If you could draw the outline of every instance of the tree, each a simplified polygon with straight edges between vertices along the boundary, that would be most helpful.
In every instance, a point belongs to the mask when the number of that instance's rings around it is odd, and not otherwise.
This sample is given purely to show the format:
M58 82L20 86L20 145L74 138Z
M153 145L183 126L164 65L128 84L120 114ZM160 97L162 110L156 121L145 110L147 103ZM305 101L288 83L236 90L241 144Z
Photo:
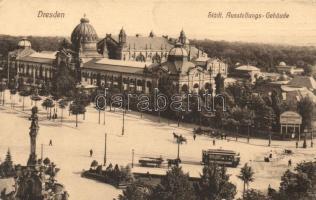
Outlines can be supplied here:
M14 100L14 96L11 95L15 95L17 92L18 91L14 88L12 89L10 89L11 101L11 107L14 108L14 104L15 104Z
M87 100L86 100L84 95L77 94L76 98L75 99L71 104L69 107L70 110L72 114L76 115L76 127L78 127L78 115L80 114L84 114L86 112Z
M47 166L51 163L49 158L46 157L43 162L45 166L46 165Z
M229 181L229 175L227 175L227 171L225 167L221 167L215 164L212 164L204 166L202 176L201 174L201 179L196 187L196 193L201 200L219 200L224 199L229 200L233 200L236 194L236 186L230 182Z
M246 187L247 185L247 189L248 191L249 183L254 181L254 176L253 178L254 173L253 169L249 166L248 165L246 162L245 164L241 169L240 173L237 177L243 181L243 197L245 197Z
M118 199L121 200L151 200L151 196L152 194L153 188L149 185L140 181L136 181L127 186L125 190L123 190L123 193L119 195Z
M280 188L279 195L279 199L284 200L301 200L305 197L306 197L308 193L312 188L311 181L309 180L307 175L303 173L296 173L292 172L288 169L281 178Z
M42 83L39 89L39 95L44 96L48 96L50 93L50 87L49 83Z
M304 200L315 199L316 193L315 189L316 185L316 161L310 161L308 162L303 162L298 164L295 168L294 172L289 170L285 171L285 172L281 178L280 186L279 188L279 192L275 191L270 192L269 197L274 200Z
M216 94L221 94L224 90L224 79L219 72L215 78L215 90Z
M160 184L155 188L154 189L153 194L151 199L156 200L191 200L195 199L195 196L193 188L189 180L189 176L188 174L184 174L181 168L176 166L171 168L171 170L167 171L167 175L163 177Z
M0 84L0 91L2 95L2 101L4 107L5 102L4 104L5 100L5 94L6 84L3 80Z
M47 118L51 119L51 108L55 106L52 99L48 98L47 98L43 101L42 106L46 109L47 113ZM49 113L48 111L49 109Z
M24 111L25 104L24 103L24 98L30 95L30 93L26 88L22 88L19 93L20 96L22 96L22 110Z
M98 162L95 160L93 160L90 166L94 169L98 166Z
M52 83L53 83L53 87L52 89L54 94L59 97L63 96L70 97L74 94L75 90L76 82L74 75L74 72L72 71L71 70L67 63L66 63L63 61L62 60L56 68L56 73L53 78L54 79Z
M9 177L13 175L14 174L14 170L11 154L9 149L8 149L5 160L0 166L0 170L2 170L2 172L5 177Z
M63 110L67 107L68 103L68 101L64 99L61 99L58 103L59 105L60 110L61 108L61 123L63 120Z
M37 101L40 101L42 98L36 93L32 95L31 98L32 101L35 101L35 107L37 105Z
M313 72L313 68L312 65L309 64L305 66L304 69L304 74L307 76L312 76Z
M250 190L246 190L246 191L243 198L241 199L244 200L268 200L268 198L261 192L257 190L251 189Z
M271 104L272 104L271 106L274 111L274 112L276 116L276 127L280 127L280 116L282 111L282 107L281 100L280 101L279 95L276 90L273 90L271 96Z
M311 128L312 124L313 114L314 105L312 101L309 97L304 97L302 100L297 103L297 108L298 112L302 117L302 123L301 128L302 132L305 128Z

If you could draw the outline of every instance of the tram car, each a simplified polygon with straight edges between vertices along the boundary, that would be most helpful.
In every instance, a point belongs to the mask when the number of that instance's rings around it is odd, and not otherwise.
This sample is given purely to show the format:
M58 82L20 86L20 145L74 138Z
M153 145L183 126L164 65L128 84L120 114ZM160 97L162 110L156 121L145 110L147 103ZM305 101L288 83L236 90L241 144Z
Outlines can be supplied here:
M162 157L141 157L139 160L139 162L140 166L145 167L161 167L161 165L164 160L163 161Z
M209 149L207 150L202 150L202 164L207 165L211 163L215 163L219 165L230 167L236 167L239 165L240 159L240 154L236 152L231 150L213 149Z

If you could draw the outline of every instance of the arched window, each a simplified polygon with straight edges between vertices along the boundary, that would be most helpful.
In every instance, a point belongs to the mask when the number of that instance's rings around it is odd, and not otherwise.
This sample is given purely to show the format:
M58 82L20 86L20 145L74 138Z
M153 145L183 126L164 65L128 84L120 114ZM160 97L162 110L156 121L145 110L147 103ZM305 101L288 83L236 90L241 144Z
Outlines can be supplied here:
M144 55L140 54L136 57L136 61L145 62L145 60L146 60Z
M161 57L157 54L155 54L152 59L152 63L161 63Z
M188 87L186 84L182 85L181 90L181 91L186 92L188 92Z
M206 90L211 90L211 84L209 83L205 83L205 86L204 86Z

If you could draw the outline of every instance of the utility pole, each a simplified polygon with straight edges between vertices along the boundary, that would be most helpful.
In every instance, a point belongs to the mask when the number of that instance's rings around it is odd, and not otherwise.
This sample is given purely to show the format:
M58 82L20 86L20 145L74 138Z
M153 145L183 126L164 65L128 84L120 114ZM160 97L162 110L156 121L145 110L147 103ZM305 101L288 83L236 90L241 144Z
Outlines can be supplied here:
M122 135L124 135L125 127L124 128L125 124L125 112L123 108L123 118L122 131Z
M269 133L269 140L268 145L270 148L271 145L271 141L272 140L271 136L272 138L271 133L272 128L270 125L268 129Z
M101 110L102 109L98 108L98 124L100 124L100 114Z
M105 132L105 140L104 153L104 161L103 166L106 166L107 156L106 157L107 151L107 135Z
M105 117L106 107L104 107L104 116L103 125L105 125Z
M10 54L8 54L7 65L7 72L8 84L9 86L10 78L10 73L9 60Z
M177 152L177 159L180 160L179 154L180 150L180 140L181 139L177 138L178 147Z
M41 144L41 159L43 163L43 144Z
M134 165L134 149L132 149L132 169Z
M304 129L304 135L303 148L306 148L307 146L306 141L307 133L307 129Z
M311 129L311 149L313 146L313 129Z
M248 130L247 143L249 143L250 137L250 127L249 129L250 124L248 124Z

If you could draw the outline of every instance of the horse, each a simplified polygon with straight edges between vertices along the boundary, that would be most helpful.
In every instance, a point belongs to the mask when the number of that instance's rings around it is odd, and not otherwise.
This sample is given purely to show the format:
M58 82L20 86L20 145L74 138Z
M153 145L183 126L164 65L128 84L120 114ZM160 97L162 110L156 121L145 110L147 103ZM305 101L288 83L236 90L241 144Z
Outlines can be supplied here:
M179 138L179 134L178 136L177 134L173 132L173 135L174 139L178 139Z
M187 139L181 135L178 137L178 141L181 145L184 141L187 145Z

